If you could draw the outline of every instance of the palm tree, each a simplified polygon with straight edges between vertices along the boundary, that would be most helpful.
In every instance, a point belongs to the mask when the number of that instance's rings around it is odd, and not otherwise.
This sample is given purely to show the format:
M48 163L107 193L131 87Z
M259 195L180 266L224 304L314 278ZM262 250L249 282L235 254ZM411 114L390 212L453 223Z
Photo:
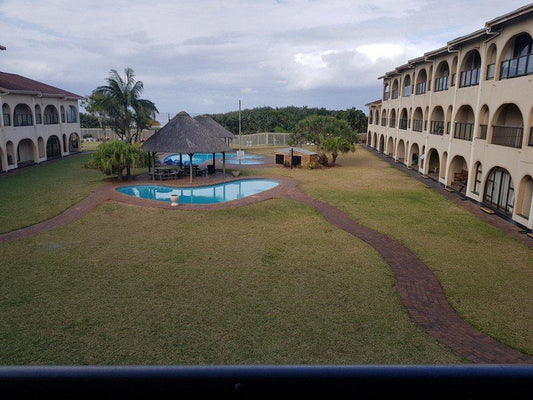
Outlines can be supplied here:
M93 92L91 96L94 100L94 108L106 113L113 122L114 129L118 136L123 140L130 143L137 139L139 133L147 124L147 119L153 119L158 111L155 105L152 101L139 98L143 90L143 83L140 81L136 81L134 71L129 67L124 70L124 78L114 69L111 70L109 76L106 80L109 85L97 87ZM132 136L131 131L132 127L136 127L136 133Z

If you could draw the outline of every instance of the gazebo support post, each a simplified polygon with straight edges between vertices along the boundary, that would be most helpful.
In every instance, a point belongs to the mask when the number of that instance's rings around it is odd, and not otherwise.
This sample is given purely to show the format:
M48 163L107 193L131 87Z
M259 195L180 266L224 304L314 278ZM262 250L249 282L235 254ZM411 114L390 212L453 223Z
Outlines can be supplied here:
M151 161L152 165L152 180L155 181L155 153L152 153Z
M179 153L180 159L179 157L180 167L181 168L183 167L182 160L182 153Z
M190 176L190 183L192 183L193 179L193 164L192 162L194 153L188 153L190 160L189 164Z
M213 170L215 173L215 153L213 153L212 166L213 164Z
M223 178L225 181L226 177L226 173L225 158L225 152L222 152L223 160Z

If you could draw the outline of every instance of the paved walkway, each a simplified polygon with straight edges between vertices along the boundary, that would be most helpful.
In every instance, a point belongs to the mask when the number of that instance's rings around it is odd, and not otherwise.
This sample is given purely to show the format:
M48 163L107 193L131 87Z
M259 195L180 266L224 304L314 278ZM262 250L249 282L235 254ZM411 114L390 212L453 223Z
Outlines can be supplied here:
M475 363L496 363L500 364L533 363L533 357L521 353L502 344L478 331L462 319L449 303L437 278L427 265L406 247L387 236L357 223L341 210L327 203L309 197L297 187L297 182L286 178L277 178L282 182L278 188L267 191L259 196L229 202L225 205L202 206L184 205L173 208L178 210L207 209L234 207L276 197L300 202L316 209L328 222L362 240L374 248L390 266L396 277L398 291L403 304L415 322L433 337L450 348L458 354ZM139 199L120 194L114 189L120 185L108 184L98 189L85 199L52 219L29 227L0 235L0 243L16 240L31 236L74 221L87 214L104 201L112 200L135 206L172 209L168 203ZM207 183L199 180L196 185ZM152 183L148 181L135 183Z

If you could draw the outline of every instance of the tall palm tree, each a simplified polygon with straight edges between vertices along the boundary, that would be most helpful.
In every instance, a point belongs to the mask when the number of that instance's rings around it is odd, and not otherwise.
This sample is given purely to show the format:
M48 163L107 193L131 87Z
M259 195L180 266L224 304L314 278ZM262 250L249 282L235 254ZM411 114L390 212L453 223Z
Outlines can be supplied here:
M147 118L153 119L158 111L155 105L152 101L139 98L143 90L143 83L140 81L136 81L134 71L129 67L124 70L124 78L116 70L112 69L107 80L108 85L98 87L94 90L91 96L94 100L94 107L104 112L110 117L113 122L115 133L125 141L130 143L137 138L140 129L144 128L147 124ZM136 134L132 135L131 132L132 127L136 127ZM144 126L136 126L141 124Z

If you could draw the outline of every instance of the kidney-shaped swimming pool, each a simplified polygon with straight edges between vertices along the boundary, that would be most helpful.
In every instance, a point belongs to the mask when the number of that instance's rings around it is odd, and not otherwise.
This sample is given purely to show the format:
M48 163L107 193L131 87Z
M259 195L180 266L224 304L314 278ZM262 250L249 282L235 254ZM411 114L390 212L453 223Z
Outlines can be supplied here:
M170 202L170 196L176 194L179 196L178 202L182 204L211 204L224 202L239 199L257 194L275 187L279 185L278 181L266 179L246 179L242 180L228 182L214 185L184 188L180 188L160 185L141 185L121 187L116 189L118 192L139 198Z

